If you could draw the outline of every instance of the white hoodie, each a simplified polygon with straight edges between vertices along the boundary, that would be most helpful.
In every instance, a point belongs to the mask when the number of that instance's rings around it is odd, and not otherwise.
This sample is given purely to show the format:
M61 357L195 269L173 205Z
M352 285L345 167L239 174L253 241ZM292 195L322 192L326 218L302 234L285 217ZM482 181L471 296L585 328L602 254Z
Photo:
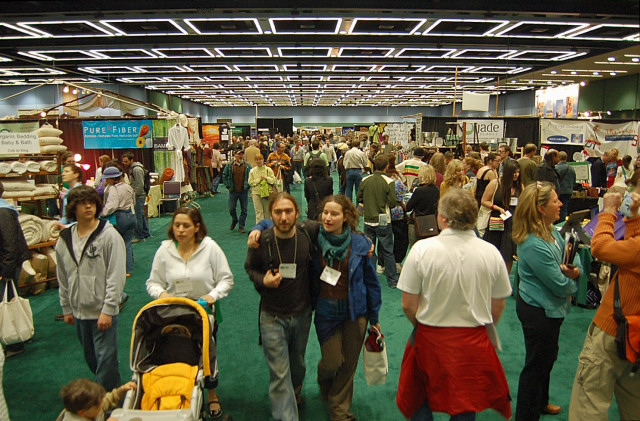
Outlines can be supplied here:
M177 249L177 245L171 240L164 240L155 255L149 279L146 282L147 291L152 298L157 299L163 291L175 296L190 298L196 300L201 297L208 294L217 301L227 296L234 283L233 276L224 253L217 243L209 237L205 237L187 262L181 257Z

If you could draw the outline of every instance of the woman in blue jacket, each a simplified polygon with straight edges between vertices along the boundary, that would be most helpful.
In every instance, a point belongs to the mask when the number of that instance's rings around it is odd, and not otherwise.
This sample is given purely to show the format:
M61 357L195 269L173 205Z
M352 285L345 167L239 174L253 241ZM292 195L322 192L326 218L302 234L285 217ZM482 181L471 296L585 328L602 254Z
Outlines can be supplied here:
M355 206L343 195L334 195L326 198L322 206L321 223L317 241L319 250L316 260L322 273L315 315L315 325L321 348L322 357L318 365L318 381L322 396L328 401L331 419L355 419L350 410L352 401L354 376L368 323L380 330L378 315L381 304L381 291L374 264L371 258L367 256L372 243L363 234L355 232L358 217Z
M517 246L519 286L519 293L516 299L516 311L522 326L526 351L525 364L520 376L515 420L537 421L541 414L558 414L561 410L560 406L549 404L549 391L550 373L558 354L558 341L561 325L570 308L570 296L578 290L576 280L580 274L580 266L563 265L563 254L565 242L553 224L559 217L562 204L552 184L547 182L538 182L528 185L522 194L513 219L513 239Z

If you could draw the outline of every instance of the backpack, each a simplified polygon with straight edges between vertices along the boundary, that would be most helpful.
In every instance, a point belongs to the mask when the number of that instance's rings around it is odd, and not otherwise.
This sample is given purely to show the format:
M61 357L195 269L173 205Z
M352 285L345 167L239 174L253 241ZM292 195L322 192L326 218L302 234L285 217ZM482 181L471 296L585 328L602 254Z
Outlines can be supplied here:
M310 154L309 158L307 160L306 164L303 169L303 172L306 178L308 171L308 170L312 160L319 159L321 159L321 156L322 152L318 150L319 151L311 151Z
M151 187L150 172L145 168L143 168L143 187L146 194L148 195Z

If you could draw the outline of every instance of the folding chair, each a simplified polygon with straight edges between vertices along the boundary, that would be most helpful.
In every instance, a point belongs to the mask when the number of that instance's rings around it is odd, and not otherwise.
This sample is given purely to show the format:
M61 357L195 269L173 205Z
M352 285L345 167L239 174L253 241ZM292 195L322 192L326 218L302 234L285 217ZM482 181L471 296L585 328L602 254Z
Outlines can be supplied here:
M163 184L163 194L159 204L159 213L173 213L178 207L181 191L181 183L179 182L165 181Z

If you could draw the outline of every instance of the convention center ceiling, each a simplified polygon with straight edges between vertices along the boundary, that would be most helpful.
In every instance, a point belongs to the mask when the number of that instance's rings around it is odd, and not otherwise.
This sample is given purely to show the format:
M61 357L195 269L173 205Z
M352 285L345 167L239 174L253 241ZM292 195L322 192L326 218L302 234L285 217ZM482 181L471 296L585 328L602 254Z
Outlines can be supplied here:
M307 7L304 2L270 1L126 1L5 1L0 4L0 86L69 82L81 86L117 83L158 91L214 106L436 106L450 103L464 91L492 94L593 81L640 72L640 30L638 1L452 1L318 2L323 8Z

